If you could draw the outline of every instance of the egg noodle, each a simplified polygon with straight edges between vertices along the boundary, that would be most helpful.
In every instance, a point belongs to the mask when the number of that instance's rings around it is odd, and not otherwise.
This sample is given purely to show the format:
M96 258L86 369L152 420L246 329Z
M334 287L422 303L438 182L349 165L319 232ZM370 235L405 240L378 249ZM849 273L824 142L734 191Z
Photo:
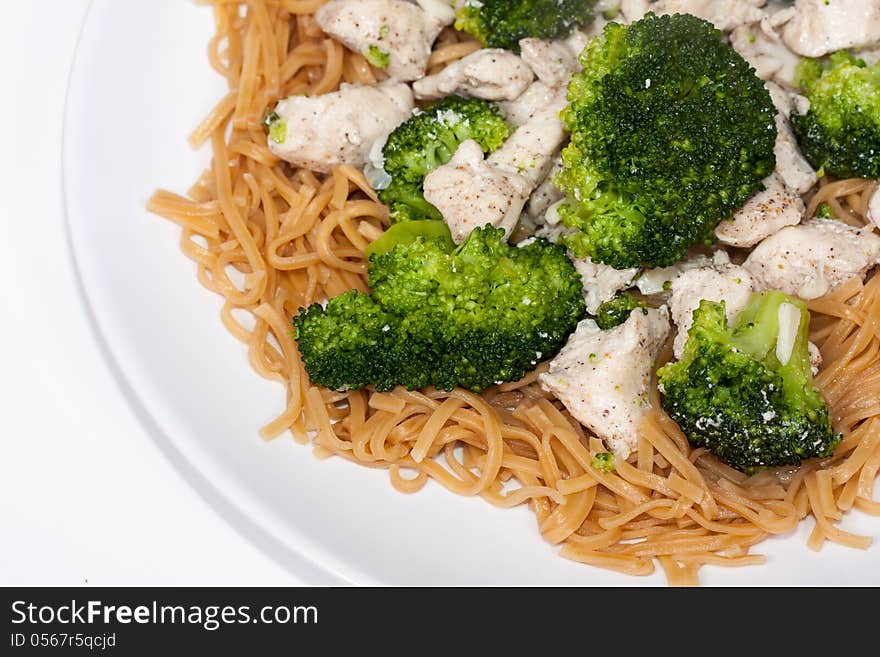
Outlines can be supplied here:
M657 409L641 424L638 448L628 461L616 458L614 471L606 474L590 465L605 446L569 415L560 402L537 387L537 371L518 382L499 385L479 395L463 390L330 391L310 384L292 336L292 318L300 309L351 289L368 290L364 249L389 226L388 214L359 170L344 165L325 175L283 163L268 150L261 120L278 99L303 92L313 96L335 90L342 82L373 84L381 77L364 59L323 34L311 16L323 0L202 0L213 7L217 32L208 46L210 65L228 81L229 91L190 136L191 147L211 142L213 162L185 196L159 190L149 201L148 209L182 226L181 248L197 265L198 281L224 299L221 316L224 326L246 346L254 371L286 386L287 408L260 431L267 440L289 432L299 443L313 443L317 457L339 456L369 467L388 469L392 486L406 494L418 491L431 479L459 495L478 495L500 508L527 504L533 511L542 536L568 559L633 575L650 575L658 562L672 585L695 585L701 565L740 566L764 563L750 548L768 536L789 533L809 514L815 521L808 545L818 551L826 540L864 550L872 541L839 528L838 521L852 508L880 516L880 504L872 498L875 479L880 467L880 275L863 284L857 278L808 305L813 314L812 340L819 346L825 361L816 380L844 437L833 458L748 476L721 463L703 448L693 448L674 422ZM809 213L824 201L844 220L862 226L873 181L844 180L823 183L809 200ZM476 42L447 28L438 41L429 65L432 72L480 47ZM661 408L655 391L652 407Z

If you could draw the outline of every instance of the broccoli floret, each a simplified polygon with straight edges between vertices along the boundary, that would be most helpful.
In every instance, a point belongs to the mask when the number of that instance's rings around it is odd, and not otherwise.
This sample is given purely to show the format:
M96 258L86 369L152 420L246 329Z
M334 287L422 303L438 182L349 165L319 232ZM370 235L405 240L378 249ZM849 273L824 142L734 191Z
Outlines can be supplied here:
M569 107L563 113L564 123L571 133L571 144L564 150L563 167L555 182L568 196L558 212L566 226L575 229L565 241L578 257L587 256L616 268L669 266L681 259L692 245L712 243L714 227L762 187L762 180L774 170L775 110L766 87L743 58L722 41L721 33L705 21L689 15L649 16L628 26L612 23L581 53L582 72L574 76L568 90Z
M261 124L264 129L272 140L277 143L283 143L286 139L286 121L279 116L276 112L271 112L265 116Z
M424 199L422 188L425 176L435 168L448 162L463 141L474 139L487 154L499 148L512 132L512 127L505 120L496 104L483 100L450 96L430 104L396 128L388 138L383 149L384 168L391 178L391 184L379 193L380 199L390 207L391 217L395 222L416 219L441 219L440 212Z
M629 317L633 310L640 308L647 314L648 305L642 300L630 294L622 293L618 293L612 298L602 303L597 310L595 320L600 329L607 330L624 323Z
M370 45L363 53L363 55L372 66L381 69L387 68L390 62L390 53L384 51L376 45Z
M420 221L393 225L368 251L371 294L350 292L302 310L294 320L295 338L311 381L332 389L354 389L373 384L377 390L386 391L400 385L413 389L434 385L445 390L460 386L478 392L495 383L515 380L558 352L585 312L581 281L564 248L540 239L520 249L502 242L504 230L488 227L475 229L464 243L456 248L444 222Z
M392 179L391 183L384 189L379 192L380 199L389 206L390 217L393 223L397 223L418 220L442 220L442 215L439 210L425 199L421 183L412 183L406 182L401 179Z
M747 306L735 319L732 327L728 325L724 303L703 301L693 315L694 321L681 359L658 370L660 390L664 395L663 406L693 443L705 447L732 466L747 471L763 466L797 465L806 458L830 456L841 439L833 431L827 407L813 380L809 358L808 343L810 316L804 304L776 291L753 294Z
M596 470L607 474L615 471L616 469L614 462L614 457L612 453L608 452L602 452L595 455L591 462L591 467Z
M465 31L476 37L484 46L507 49L519 53L519 40L529 37L544 39L561 39L569 36L574 29L590 23L593 19L593 10L596 0L482 0L478 2L471 0L456 0L456 29Z
M791 118L792 126L804 156L815 167L840 178L858 177L873 178L880 176L880 62L869 67L845 51L840 51L824 61L804 60L799 67L799 77L804 93L810 102L810 108L806 115L793 114Z
M833 219L834 215L833 211L831 207L828 203L821 203L817 208L815 216L818 218L829 219Z

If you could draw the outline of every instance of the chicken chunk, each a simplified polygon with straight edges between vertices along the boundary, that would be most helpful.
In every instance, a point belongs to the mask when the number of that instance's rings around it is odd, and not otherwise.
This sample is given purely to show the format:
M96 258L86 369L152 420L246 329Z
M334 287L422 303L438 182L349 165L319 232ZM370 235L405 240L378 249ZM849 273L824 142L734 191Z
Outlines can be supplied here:
M513 133L501 147L488 157L490 164L504 171L519 173L529 182L530 191L539 185L546 177L553 164L554 159L567 137L560 115L566 104L566 88L557 89L546 106L535 112L533 116Z
M863 49L854 53L857 58L863 60L867 66L873 66L878 62L880 62L880 46L871 48Z
M628 24L642 19L650 11L656 11L662 7L662 3L653 3L648 0L621 0L620 5L620 13L617 20L622 19L622 23Z
M519 57L511 52L501 49L481 49L448 66L438 74L423 78L413 83L413 92L418 99L437 99L452 94L474 97L493 101L512 100L519 97L533 81L534 76L530 67Z
M719 267L730 263L730 258L724 250L717 250L710 256L701 253L691 254L686 259L667 267L646 270L635 280L635 285L642 294L653 295L671 289L671 285L682 273L694 269L715 266Z
M869 46L880 42L880 3L876 0L797 0L794 15L784 26L783 39L790 49L801 56L818 57L842 49Z
M769 93L773 104L778 114L782 115L782 118L789 119L794 107L794 98L797 94L791 93L778 84L772 81L765 81L765 87Z
M751 253L743 266L755 276L762 288L773 289L808 300L823 296L853 277L859 276L862 280L872 267L880 262L880 237L866 229L857 229L835 220L814 219L797 226L787 227L760 243Z
M639 270L635 268L619 270L604 264L592 261L589 257L572 259L575 268L581 276L587 311L591 314L595 314L601 304L610 299L619 291L630 287Z
M565 198L565 196L556 186L553 181L556 175L561 171L563 166L561 152L555 156L545 179L536 188L532 194L526 206L526 212L529 217L542 224L546 223L545 218L548 210L551 206Z
M518 127L524 125L538 113L552 103L559 90L540 81L535 81L520 96L513 100L499 103L499 107L502 113L511 124Z
M724 31L729 31L741 25L759 22L765 15L761 8L766 4L766 0L665 0L663 13L671 14L675 13L684 14L691 14L714 24L717 29Z
M715 235L722 244L740 248L751 247L785 227L800 223L805 210L804 202L798 194L789 190L780 176L774 173L763 181L765 189L752 196L741 209L736 212L732 219L723 221L716 227Z
M452 4L449 0L415 0L426 14L429 20L432 21L441 28L446 26L451 25L455 22L455 10Z
M868 218L876 227L880 228L880 187L877 187L873 193L869 201L867 214Z
M733 30L730 37L732 47L755 69L759 78L766 80L772 80L791 88L796 87L797 67L801 58L787 47L774 27L772 18L766 15L758 24L742 25Z
M468 140L460 145L451 161L435 169L428 174L424 182L424 197L439 210L450 229L455 243L461 243L473 229L488 224L505 229L508 236L516 225L531 188L524 177L514 172L507 172L494 167L485 160L482 149L476 141Z
M482 153L476 143L465 143L460 146L453 160L428 174L424 186L426 199L438 208L451 229L455 240L463 239L472 228L490 223L497 227L503 227L510 236L531 193L546 177L562 144L566 137L559 114L565 103L565 90L560 88L549 105L541 110L511 135L504 144L484 161Z
M800 95L786 90L772 82L766 82L765 85L777 110L775 120L777 135L774 147L774 154L776 158L776 172L789 189L799 194L804 194L815 185L818 179L816 172L802 155L790 125L790 117L793 112L804 114L809 110L810 104L808 99Z
M687 270L680 275L672 283L669 304L671 314L678 330L674 343L674 353L676 358L681 358L688 336L688 332L693 322L693 313L703 300L717 302L724 301L728 320L733 320L739 312L745 308L753 291L757 290L757 283L753 276L743 267L731 264Z
M818 373L823 361L822 355L818 347L813 342L808 342L808 347L809 359L811 366L811 372L815 377Z
M578 68L577 54L563 41L544 40L535 38L526 38L519 41L522 59L526 62L540 81L551 87L558 87L567 85L572 75Z
M813 187L818 180L817 173L802 155L788 120L782 114L777 114L775 120L777 131L777 137L774 146L774 152L776 159L776 172L784 182L789 189L799 194L803 194Z
M374 143L383 138L411 115L414 105L412 94L407 84L384 83L376 86L359 86L343 84L339 91L317 96L293 96L279 102L274 111L282 122L283 128L268 137L269 148L275 155L295 165L326 173L337 165L348 164L362 169Z
M315 11L315 20L324 31L354 51L365 55L374 65L378 65L375 58L384 58L387 62L384 69L393 80L412 81L424 76L432 45L443 25L416 5L404 0L332 0Z
M593 320L583 320L560 353L550 362L549 371L539 376L541 387L559 398L574 418L596 433L618 457L625 458L636 449L638 442L638 427L641 420L651 407L648 393L654 362L667 338L670 329L667 309L634 310L626 322L608 331L601 331Z

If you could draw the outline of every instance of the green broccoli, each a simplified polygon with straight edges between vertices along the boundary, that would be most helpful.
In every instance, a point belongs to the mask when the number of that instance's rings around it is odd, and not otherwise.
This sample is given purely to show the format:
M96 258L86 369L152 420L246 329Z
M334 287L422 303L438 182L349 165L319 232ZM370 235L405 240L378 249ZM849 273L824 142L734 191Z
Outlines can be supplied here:
M294 335L311 382L333 389L356 389L372 384L382 392L401 385L413 390L431 385L446 390L459 386L478 392L495 383L515 380L558 352L585 312L582 283L564 248L541 239L519 249L502 241L504 230L488 227L475 229L462 245L455 247L445 223L428 220L395 224L368 250L370 294L350 292L302 310L294 320Z
M647 314L648 305L642 300L630 294L624 293L618 293L612 298L602 303L596 311L595 321L600 329L607 330L624 323L635 309L641 309Z
M372 66L381 69L387 68L390 63L390 53L384 51L376 45L370 45L362 54Z
M880 62L869 67L844 50L831 55L826 61L803 60L799 68L800 83L811 107L805 115L792 114L791 119L793 129L803 153L813 166L841 178L855 177L874 178L880 176Z
M484 46L510 50L520 53L519 41L524 38L559 39L569 36L573 30L588 24L594 19L593 10L596 0L479 0L456 0L456 29L465 31L476 37Z
M821 203L818 207L816 211L815 217L819 218L828 219L833 219L834 215L833 211L831 207L828 203Z
M563 153L563 169L554 182L568 195L559 212L564 224L574 230L564 239L574 253L619 268L668 266L680 260L691 246L711 243L715 226L746 201L774 169L775 110L766 87L744 59L722 40L721 33L709 23L689 15L649 16L628 26L612 23L581 53L582 72L574 76L568 90L569 107L563 113L564 123L571 133L571 142Z
M591 462L591 467L596 470L606 474L616 471L613 454L609 452L600 452L595 455Z
M449 162L462 142L473 138L487 154L500 147L513 130L502 116L496 104L483 100L450 96L430 104L395 129L389 136L383 149L384 169L391 178L390 184L378 194L380 199L390 207L392 220L396 222L417 219L441 219L440 212L424 199L422 188L425 176L435 168Z
M704 300L693 314L694 320L682 359L658 370L660 391L664 394L663 406L694 444L704 446L732 466L747 471L763 466L797 465L806 458L830 456L841 439L833 431L827 407L813 380L808 352L809 314L804 304L777 291L753 294L747 306L736 318L732 327L728 326L724 304ZM790 347L788 359L782 363L777 353L781 347L783 360ZM792 320L799 321L795 331Z
M261 124L265 131L274 142L283 144L286 139L286 121L280 117L277 113L273 111L265 116Z

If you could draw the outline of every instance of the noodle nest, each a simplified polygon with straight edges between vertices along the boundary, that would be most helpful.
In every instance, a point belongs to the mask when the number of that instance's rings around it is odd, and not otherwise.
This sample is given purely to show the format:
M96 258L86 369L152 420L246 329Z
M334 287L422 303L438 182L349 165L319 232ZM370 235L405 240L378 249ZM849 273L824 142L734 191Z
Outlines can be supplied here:
M365 466L387 469L394 489L415 493L431 479L459 495L480 496L499 508L527 504L534 513L541 535L568 559L633 575L650 575L658 563L672 585L695 585L701 565L746 566L765 561L750 549L766 537L789 533L808 515L815 520L807 545L817 551L826 540L864 550L872 540L844 531L837 523L852 508L880 516L872 491L880 465L880 275L862 284L857 278L808 305L813 315L812 337L825 359L816 381L829 404L835 426L845 437L832 458L748 476L723 464L704 449L695 449L663 411L653 410L641 425L638 448L628 462L617 458L613 473L592 468L593 457L606 448L567 413L561 403L536 386L537 372L477 395L464 390L377 393L368 389L341 393L310 385L290 331L297 310L351 289L367 291L364 249L389 226L388 214L359 170L344 165L325 175L288 165L269 152L261 120L278 99L299 93L324 94L344 83L374 84L383 76L364 59L323 34L311 16L323 0L203 0L213 6L216 32L207 49L212 67L228 81L229 91L190 136L191 147L211 142L213 162L185 196L159 190L149 201L148 209L181 225L180 249L196 263L199 282L223 298L221 317L227 330L245 345L254 371L286 387L286 408L260 431L267 440L288 432L300 443L312 443L317 457L339 456ZM865 225L872 180L825 181L808 201L808 217L823 202L850 224ZM439 38L428 65L431 73L479 48L479 43L448 29Z

